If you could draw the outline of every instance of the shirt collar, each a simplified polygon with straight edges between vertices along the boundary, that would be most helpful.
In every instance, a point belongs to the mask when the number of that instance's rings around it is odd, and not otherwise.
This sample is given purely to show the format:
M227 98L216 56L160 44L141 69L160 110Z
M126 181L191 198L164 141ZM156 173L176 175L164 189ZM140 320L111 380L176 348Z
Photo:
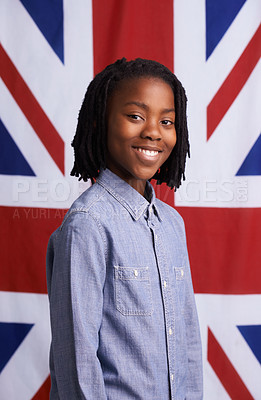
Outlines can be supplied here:
M147 197L149 201L139 193L126 182L107 168L101 171L98 177L96 182L102 186L130 213L134 220L138 220L143 214L147 208L152 209L159 219L161 221L157 207L155 203L155 192L151 184L147 181L146 187L146 191Z

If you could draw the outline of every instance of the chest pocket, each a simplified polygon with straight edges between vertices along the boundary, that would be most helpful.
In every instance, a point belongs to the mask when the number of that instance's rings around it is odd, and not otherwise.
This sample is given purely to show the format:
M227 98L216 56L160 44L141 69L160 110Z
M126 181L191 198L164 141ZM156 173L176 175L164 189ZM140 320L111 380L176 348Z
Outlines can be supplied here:
M115 266L114 269L115 295L116 303L116 307L119 312L124 315L151 315L153 311L150 277L150 272L148 267L129 267Z

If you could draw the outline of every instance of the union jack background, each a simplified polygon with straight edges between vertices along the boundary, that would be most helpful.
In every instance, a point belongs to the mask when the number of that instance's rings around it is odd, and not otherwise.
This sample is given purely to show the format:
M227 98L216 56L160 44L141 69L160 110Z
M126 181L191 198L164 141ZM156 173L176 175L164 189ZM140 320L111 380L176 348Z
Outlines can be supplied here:
M108 64L124 56L129 59L140 57L154 59L163 63L175 72L186 88L188 99L188 114L191 148L191 157L187 163L186 180L175 195L163 185L156 188L157 195L178 210L185 220L193 280L198 308L203 346L204 378L204 400L239 399L261 399L261 133L261 81L260 72L261 32L260 27L261 5L259 0L200 0L196 1L172 0L76 0L0 0L1 64L0 101L1 106L0 179L1 183L0 202L1 232L0 331L0 398L4 400L47 399L50 386L48 364L50 333L48 303L45 276L45 255L48 238L60 223L67 209L75 198L88 186L69 176L74 156L70 145L75 129L78 112L87 86L93 76Z

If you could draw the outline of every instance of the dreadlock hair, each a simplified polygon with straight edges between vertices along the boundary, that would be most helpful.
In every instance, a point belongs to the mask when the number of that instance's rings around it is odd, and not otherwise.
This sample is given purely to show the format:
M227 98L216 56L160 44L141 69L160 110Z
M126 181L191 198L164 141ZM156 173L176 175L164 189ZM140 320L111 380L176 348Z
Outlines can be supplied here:
M87 89L79 114L76 132L72 144L75 160L71 175L87 181L90 177L92 183L99 174L100 170L106 168L107 139L106 116L106 110L109 98L117 88L120 82L124 80L129 80L146 77L158 78L166 82L172 89L174 94L175 112L175 126L177 138L176 144L169 157L151 179L156 179L158 185L164 182L171 188L175 187L175 190L181 185L181 178L186 179L184 174L186 158L189 153L188 131L187 126L186 105L187 101L185 91L182 85L175 75L165 66L155 61L138 58L128 62L125 57L109 65L92 80Z

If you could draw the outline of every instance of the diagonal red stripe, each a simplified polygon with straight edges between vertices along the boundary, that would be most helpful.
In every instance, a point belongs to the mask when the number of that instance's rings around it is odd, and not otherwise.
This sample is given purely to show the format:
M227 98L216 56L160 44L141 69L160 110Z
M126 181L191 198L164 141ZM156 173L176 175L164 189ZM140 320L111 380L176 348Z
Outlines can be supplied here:
M38 102L9 57L2 46L0 44L0 53L2 76L3 81L19 106L41 141L56 164L64 175L64 142Z
M232 399L243 400L254 400L241 378L218 342L209 327L208 329L208 353L207 357L210 364L213 369L227 392Z
M226 79L207 107L207 139L209 139L220 122L242 89L257 63L261 54L261 24L242 54Z

